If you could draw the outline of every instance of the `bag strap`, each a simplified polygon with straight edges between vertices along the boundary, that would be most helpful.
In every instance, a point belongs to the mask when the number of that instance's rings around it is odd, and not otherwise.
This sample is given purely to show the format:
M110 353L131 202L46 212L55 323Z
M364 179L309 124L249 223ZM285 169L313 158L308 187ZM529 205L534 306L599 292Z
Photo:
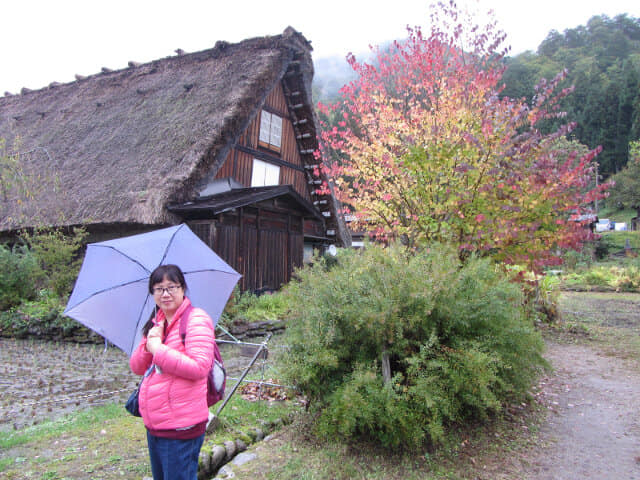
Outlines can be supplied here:
M152 363L143 375L136 389L136 391L139 391L140 388L144 379L148 377L150 375L154 368L155 364Z
M191 313L194 308L193 305L188 305L182 313L180 319L179 332L183 345L185 345L185 341L188 323Z

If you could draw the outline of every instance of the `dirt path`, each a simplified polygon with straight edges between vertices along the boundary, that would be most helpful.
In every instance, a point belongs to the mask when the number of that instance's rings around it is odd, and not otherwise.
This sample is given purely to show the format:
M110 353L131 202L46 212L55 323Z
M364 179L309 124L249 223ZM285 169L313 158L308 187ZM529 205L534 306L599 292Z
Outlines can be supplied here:
M551 411L540 433L542 449L530 460L532 465L523 473L531 480L613 479L617 480L640 479L640 375L618 358L604 355L594 348L584 345L549 343L547 356L555 368L554 374L543 381L543 400Z

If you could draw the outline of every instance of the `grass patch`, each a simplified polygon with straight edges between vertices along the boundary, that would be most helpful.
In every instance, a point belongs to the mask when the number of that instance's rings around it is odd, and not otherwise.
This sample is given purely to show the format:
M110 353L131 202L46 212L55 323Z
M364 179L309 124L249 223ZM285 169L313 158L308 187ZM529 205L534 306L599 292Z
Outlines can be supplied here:
M563 321L556 326L553 334L555 338L573 342L588 342L596 346L606 354L625 360L630 360L640 369L640 293L588 292L563 292L559 298L560 308L563 313Z
M125 412L121 404L109 404L91 408L51 421L44 421L40 424L10 433L0 440L0 454L4 478L10 479L35 478L76 478L79 473L97 473L100 478L121 478L120 469L114 469L114 459L120 458L143 465L147 464L146 443L143 424Z
M92 427L97 422L103 422L121 416L123 406L113 404L103 406L91 408L77 413L73 415L69 415L53 421L46 422L7 434L3 434L0 438L0 449L6 449L30 442L40 441L44 441L60 435L65 432L73 432L77 430L85 430Z
M222 412L220 418L220 426L206 438L205 444L209 445L216 444L221 444L225 441L237 438L253 428L265 428L265 424L271 424L291 415L296 412L300 411L300 406L293 402L289 401L285 402L275 401L274 402L264 401L251 402L242 399L237 392Z
M615 207L610 208L606 207L601 209L598 213L598 218L608 218L616 222L626 222L629 229L631 219L637 215L636 209L619 209Z
M614 257L587 267L576 268L561 275L560 280L561 288L568 290L581 291L602 291L625 292L636 292L640 291L640 257L632 258L622 257L616 258Z
M640 231L610 231L608 232L602 232L600 241L606 245L610 252L623 251L628 241L631 248L636 249L640 248Z
M52 421L44 421L39 424L0 436L0 470L3 479L80 478L88 474L93 478L109 479L151 476L146 443L146 435L142 419L130 416L119 403L92 408ZM249 402L242 399L237 392L221 414L221 425L213 434L206 437L205 444L210 445L237 438L240 433L256 427L264 427L264 422L274 422L300 408L293 402Z
M312 426L303 418L298 418L294 423L280 431L273 440L259 446L260 462L251 462L233 469L237 478L280 480L304 479L309 480L342 479L359 479L380 480L392 478L400 478L410 480L459 480L473 478L519 478L515 474L519 466L510 465L505 459L528 449L536 448L538 426L547 414L535 404L520 406L519 414L508 417L497 418L483 426L471 425L450 435L444 445L436 451L425 448L418 451L411 449L395 453L372 444L360 443L347 444L321 440L308 434Z

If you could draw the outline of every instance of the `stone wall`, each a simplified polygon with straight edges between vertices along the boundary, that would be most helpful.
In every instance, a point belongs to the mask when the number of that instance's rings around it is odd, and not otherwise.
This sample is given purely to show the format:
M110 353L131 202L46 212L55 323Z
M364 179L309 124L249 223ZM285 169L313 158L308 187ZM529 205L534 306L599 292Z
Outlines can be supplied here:
M208 479L215 475L219 469L228 463L240 453L246 450L248 446L259 441L263 440L265 436L274 431L291 422L292 418L285 417L275 421L269 422L264 422L261 428L255 428L243 433L239 434L235 440L229 440L221 444L208 443L206 438L200 453L198 472L198 480ZM216 420L214 417L208 429L216 429Z
M91 330L76 322L71 325L65 324L61 326L31 320L26 324L5 322L0 325L0 337L24 339L35 339L53 341L60 341L87 344L104 344L104 338ZM236 339L242 339L265 336L268 332L275 333L285 329L284 321L259 321L257 322L237 322L229 326L228 330ZM225 334L218 329L217 335L222 338Z

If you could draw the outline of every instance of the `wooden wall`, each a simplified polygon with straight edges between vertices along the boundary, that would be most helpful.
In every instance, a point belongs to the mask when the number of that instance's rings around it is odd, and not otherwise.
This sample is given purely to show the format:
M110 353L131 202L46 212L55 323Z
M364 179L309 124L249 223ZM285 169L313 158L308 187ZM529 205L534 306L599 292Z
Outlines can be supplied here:
M295 207L274 206L261 203L236 209L207 220L193 220L188 222L194 232L244 277L239 282L242 290L276 289L290 280L293 270L303 264L304 235L324 236L323 223L309 220L305 224L302 213ZM279 185L291 185L302 198L311 201L304 168L282 86L278 84L266 99L263 109L283 119L280 151L259 146L260 112L230 151L217 173L215 178L233 178L246 187L251 186L253 160L258 159L280 167Z
M189 227L221 257L243 276L239 283L242 290L278 289L281 285L288 282L294 269L302 265L303 257L303 218L293 213L275 212L254 207L243 207L234 212L219 215L213 220L205 220L189 221Z
M280 166L280 178L279 183L283 185L288 184L293 185L297 193L307 200L311 200L307 186L306 179L295 136L282 86L278 84L266 99L264 109L283 117L281 148L279 152L260 147L258 143L260 123L260 113L256 116L247 129L241 136L236 145L229 153L221 168L217 171L216 178L223 178L232 177L243 185L249 187L251 183L252 168L254 157Z

